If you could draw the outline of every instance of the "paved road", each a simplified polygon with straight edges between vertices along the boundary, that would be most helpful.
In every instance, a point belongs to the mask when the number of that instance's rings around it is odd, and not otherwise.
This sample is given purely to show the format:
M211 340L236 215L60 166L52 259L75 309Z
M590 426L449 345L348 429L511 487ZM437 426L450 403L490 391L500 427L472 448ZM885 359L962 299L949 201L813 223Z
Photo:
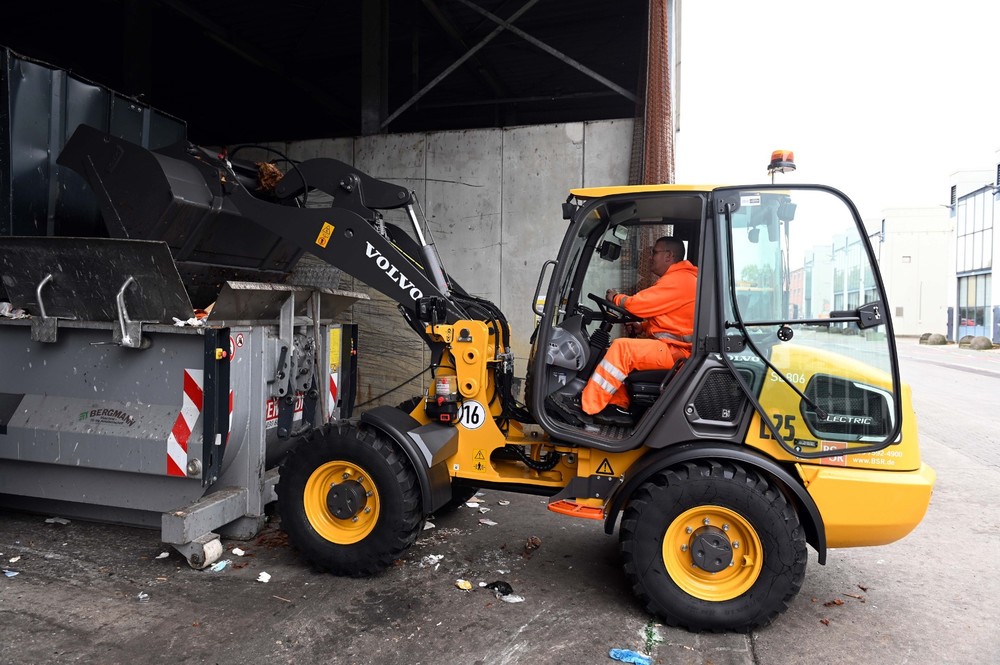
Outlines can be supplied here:
M938 469L938 483L928 517L907 539L886 547L831 551L826 567L810 562L803 589L789 611L768 628L749 635L697 635L655 625L635 602L621 571L615 538L605 536L597 523L561 517L546 511L538 498L487 492L482 499L497 527L478 524L484 514L465 508L437 519L398 566L372 580L341 579L312 573L299 563L277 529L270 527L256 542L227 544L244 548L249 556L226 555L234 564L220 573L192 571L177 554L155 559L163 550L154 532L74 521L67 525L45 524L44 517L0 511L0 563L21 573L15 578L0 577L0 663L375 663L382 665L401 663L611 663L606 654L612 646L650 651L658 662L675 664L1000 663L996 627L1000 622L1000 577L993 572L1000 557L1000 469L996 457L1000 400L1000 352L969 352L900 341L903 376L913 387L926 459ZM508 581L526 602L508 605L481 588L462 593L452 585L457 577L477 582ZM534 535L542 547L527 555L523 545ZM444 555L437 565L421 565L428 555ZM263 570L273 575L267 585L254 581Z

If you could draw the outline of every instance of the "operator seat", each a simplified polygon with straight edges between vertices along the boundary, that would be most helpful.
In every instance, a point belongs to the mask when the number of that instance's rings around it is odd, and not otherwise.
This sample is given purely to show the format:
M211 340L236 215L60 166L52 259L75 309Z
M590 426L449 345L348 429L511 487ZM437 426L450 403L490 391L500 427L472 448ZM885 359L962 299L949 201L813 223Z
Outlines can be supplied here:
M624 383L630 399L630 412L637 421L643 416L646 410L656 402L670 381L678 372L684 363L683 359L675 363L671 369L667 370L658 369L650 370L634 370L627 375Z

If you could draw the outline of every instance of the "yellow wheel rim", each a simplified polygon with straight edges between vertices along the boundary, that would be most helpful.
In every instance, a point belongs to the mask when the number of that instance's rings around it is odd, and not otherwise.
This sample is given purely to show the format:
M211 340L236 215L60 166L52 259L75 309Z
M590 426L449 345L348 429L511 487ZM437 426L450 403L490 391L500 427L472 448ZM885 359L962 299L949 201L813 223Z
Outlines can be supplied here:
M332 461L324 464L313 471L305 485L303 500L306 517L311 525L322 538L337 544L346 545L359 542L369 535L377 523L380 510L379 496L373 481L363 468L347 461ZM349 481L357 482L366 492L367 496L364 506L355 515L341 519L332 513L327 501L329 493L334 486Z
M665 567L672 580L687 594L705 601L720 602L736 598L750 589L759 577L763 564L763 550L755 530L745 518L736 512L724 507L707 505L689 509L677 517L667 528L663 542L662 553ZM708 534L717 540L728 541L732 565L714 563L725 566L716 572L709 572L696 561L701 550L697 540L700 534Z

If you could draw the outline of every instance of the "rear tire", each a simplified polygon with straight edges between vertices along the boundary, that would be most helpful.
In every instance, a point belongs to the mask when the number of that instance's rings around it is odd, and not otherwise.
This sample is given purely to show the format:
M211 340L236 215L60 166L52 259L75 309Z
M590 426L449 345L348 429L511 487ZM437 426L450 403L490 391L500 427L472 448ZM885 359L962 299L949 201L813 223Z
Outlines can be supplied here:
M765 626L786 608L802 586L807 556L804 534L797 515L782 493L756 471L731 462L702 461L683 464L656 474L635 491L624 514L620 530L620 543L626 572L633 589L648 610L662 618L666 624L694 631L745 631Z
M368 576L387 568L414 542L423 522L419 488L416 477L405 456L394 444L375 430L327 427L314 432L297 444L282 464L277 488L279 512L283 528L304 559L320 571L349 576Z

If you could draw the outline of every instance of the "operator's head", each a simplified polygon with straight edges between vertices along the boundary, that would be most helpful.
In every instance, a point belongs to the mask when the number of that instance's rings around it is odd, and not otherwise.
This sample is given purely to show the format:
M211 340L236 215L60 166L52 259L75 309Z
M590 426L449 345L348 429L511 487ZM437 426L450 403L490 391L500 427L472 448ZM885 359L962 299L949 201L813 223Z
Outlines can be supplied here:
M681 240L666 236L658 239L655 243L652 251L651 262L651 272L658 277L663 275L669 268L673 264L683 260L685 256L685 250L683 242Z

